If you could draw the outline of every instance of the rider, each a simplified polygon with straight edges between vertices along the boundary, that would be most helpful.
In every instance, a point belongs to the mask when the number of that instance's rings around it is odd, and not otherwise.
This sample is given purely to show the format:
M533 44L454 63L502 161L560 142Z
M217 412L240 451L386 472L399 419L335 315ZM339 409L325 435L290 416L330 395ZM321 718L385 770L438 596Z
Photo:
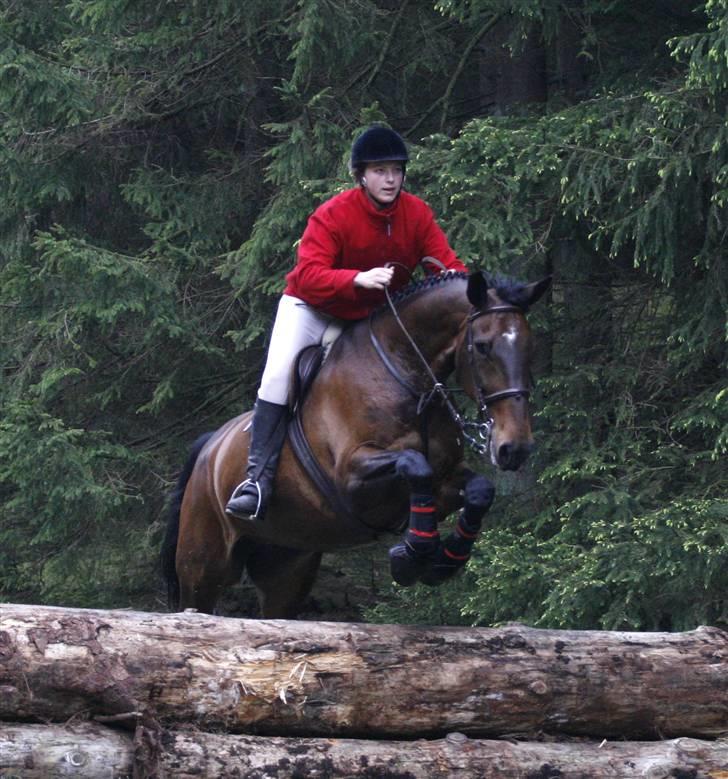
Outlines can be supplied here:
M286 434L290 370L298 353L308 345L320 343L327 328L333 323L362 319L385 301L384 287L402 288L423 256L434 257L449 270L465 271L425 201L403 190L408 153L401 135L383 126L371 126L356 139L352 146L350 167L357 185L325 201L311 216L299 244L297 266L286 276L287 284L279 304L253 415L246 479L235 488L225 512L240 519L263 519ZM407 268L406 278L395 278L393 265Z

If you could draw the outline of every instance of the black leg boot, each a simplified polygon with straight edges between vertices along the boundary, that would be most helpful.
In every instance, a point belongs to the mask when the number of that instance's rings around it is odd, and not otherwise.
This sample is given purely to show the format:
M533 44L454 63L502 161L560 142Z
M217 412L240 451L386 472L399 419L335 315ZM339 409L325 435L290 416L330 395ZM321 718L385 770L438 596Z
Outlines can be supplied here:
M288 416L288 406L268 402L258 398L255 404L251 432L251 440L246 471L246 478L234 491L225 509L226 513L239 519L252 520L263 520L270 496L282 446L286 436Z

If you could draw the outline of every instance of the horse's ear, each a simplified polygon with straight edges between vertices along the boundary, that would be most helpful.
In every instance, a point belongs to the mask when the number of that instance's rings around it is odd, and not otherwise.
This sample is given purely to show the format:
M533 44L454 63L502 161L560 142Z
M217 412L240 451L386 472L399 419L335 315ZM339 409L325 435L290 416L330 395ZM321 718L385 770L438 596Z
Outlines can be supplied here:
M488 283L482 271L474 271L469 274L467 289L467 297L470 303L477 309L483 308L487 303L487 297Z
M521 292L524 302L521 306L525 309L527 309L539 300L549 287L552 281L552 276L550 275L540 280L526 285Z

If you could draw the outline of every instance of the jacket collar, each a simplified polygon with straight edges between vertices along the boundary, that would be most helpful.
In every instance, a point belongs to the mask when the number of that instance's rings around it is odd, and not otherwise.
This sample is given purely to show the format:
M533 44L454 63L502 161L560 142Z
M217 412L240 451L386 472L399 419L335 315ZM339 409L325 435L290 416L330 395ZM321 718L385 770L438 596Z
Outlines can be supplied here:
M397 212L402 193L402 189L393 204L381 209L376 207L363 188L364 187L358 186L357 195L364 209L370 216L376 219L389 219Z

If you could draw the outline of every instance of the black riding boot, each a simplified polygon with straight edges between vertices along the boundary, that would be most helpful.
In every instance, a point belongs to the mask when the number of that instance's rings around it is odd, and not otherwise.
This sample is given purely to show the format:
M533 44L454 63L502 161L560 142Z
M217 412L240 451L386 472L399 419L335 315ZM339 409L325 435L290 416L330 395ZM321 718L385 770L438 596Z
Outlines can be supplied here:
M246 472L246 480L236 487L225 509L227 513L239 519L256 520L263 520L270 496L282 446L286 436L288 409L287 405L280 405L257 398L255 405L251 431L251 439Z

